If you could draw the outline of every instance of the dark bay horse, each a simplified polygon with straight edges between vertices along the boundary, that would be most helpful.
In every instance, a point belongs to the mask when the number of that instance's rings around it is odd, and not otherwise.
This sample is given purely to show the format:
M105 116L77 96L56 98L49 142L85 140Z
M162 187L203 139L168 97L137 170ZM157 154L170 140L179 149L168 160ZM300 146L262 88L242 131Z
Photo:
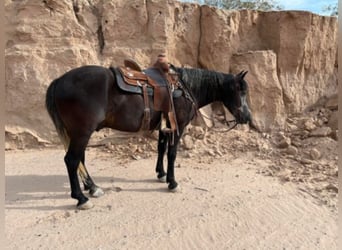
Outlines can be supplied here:
M93 206L89 200L82 192L78 178L80 176L84 186L85 190L89 191L90 195L96 197L103 195L103 191L94 183L85 166L85 150L92 133L105 127L128 132L138 132L141 128L144 115L144 100L142 95L126 92L120 89L117 84L114 69L97 66L83 66L71 70L52 82L47 90L46 99L46 108L56 128L58 134L66 149L66 154L64 158L68 173L71 189L71 197L78 200L77 207L81 209L87 209ZM184 91L183 95L174 99L174 109L176 114L179 133L174 134L173 143L170 143L170 136L159 129L158 150L158 157L156 167L157 177L167 182L169 190L174 191L178 185L175 179L174 168L178 144L184 129L194 117L198 109L215 101L221 101L234 116L237 123L248 123L251 119L249 108L246 101L246 96L248 85L244 78L247 72L242 72L236 75L200 69L179 68L172 66L179 77L179 81L188 91ZM161 118L161 112L151 109L151 118L148 130L158 130ZM163 159L167 149L167 172L164 172ZM151 95L148 101L153 102Z

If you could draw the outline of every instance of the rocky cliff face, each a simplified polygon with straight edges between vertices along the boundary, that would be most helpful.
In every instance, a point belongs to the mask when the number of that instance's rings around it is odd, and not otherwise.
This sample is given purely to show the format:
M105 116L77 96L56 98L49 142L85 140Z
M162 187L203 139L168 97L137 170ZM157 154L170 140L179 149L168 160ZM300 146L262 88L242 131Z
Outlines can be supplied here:
M144 67L150 66L159 52L166 51L171 62L178 66L198 67L225 72L237 73L244 69L249 71L246 78L250 85L249 100L254 117L254 123L262 132L284 128L286 117L290 114L303 111L322 97L337 93L337 18L320 16L307 12L284 12L230 11L219 10L211 7L173 1L143 0L127 0L123 1L105 0L50 0L38 1L34 0L12 1L6 0L5 4L6 22L6 49L5 53L6 67L6 141L24 145L32 141L37 144L56 140L56 134L44 106L46 90L51 81L72 68L86 64L109 65L121 65L124 58L133 58Z

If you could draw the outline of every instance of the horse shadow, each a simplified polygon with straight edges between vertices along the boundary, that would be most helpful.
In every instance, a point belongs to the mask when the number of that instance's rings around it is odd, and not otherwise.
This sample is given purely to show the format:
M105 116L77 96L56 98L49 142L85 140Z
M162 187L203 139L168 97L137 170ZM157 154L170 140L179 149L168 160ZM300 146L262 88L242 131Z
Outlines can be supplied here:
M74 208L74 206L63 205L59 207L53 206L20 206L25 202L36 201L38 202L47 199L70 199L70 185L67 175L7 175L5 178L5 204L8 209L31 209L52 210L57 208L66 209ZM150 192L167 192L166 188L159 187L153 188L121 188L119 183L158 183L157 179L130 179L110 177L105 177L97 176L95 179L97 184L108 194L108 191L121 192L139 192L143 193ZM15 206L19 204L21 205L19 206Z

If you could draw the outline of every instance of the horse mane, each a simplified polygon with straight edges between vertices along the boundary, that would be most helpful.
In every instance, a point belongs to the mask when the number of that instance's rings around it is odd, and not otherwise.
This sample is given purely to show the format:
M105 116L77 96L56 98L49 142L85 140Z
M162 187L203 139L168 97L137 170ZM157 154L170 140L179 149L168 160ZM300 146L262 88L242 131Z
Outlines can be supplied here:
M221 92L216 90L222 89L223 84L229 84L229 83L233 84L234 75L230 74L227 74L210 70L193 68L181 68L173 67L179 74L180 79L186 86L191 93L196 96L200 99L205 98L209 95L214 95L212 96L215 100L217 96Z

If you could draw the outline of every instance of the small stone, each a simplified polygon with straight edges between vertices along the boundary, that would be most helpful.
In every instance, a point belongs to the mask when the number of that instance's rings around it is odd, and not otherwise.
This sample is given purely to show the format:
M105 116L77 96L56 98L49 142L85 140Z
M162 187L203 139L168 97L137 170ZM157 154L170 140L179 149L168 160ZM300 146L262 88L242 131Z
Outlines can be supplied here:
M208 155L213 156L215 156L216 155L214 151L211 149L209 149L206 151Z
M216 149L215 151L215 155L216 154L220 156L223 156L223 153L218 149Z
M281 176L280 179L282 181L287 182L291 180L289 176Z
M266 139L269 139L270 137L271 136L267 133L262 133L262 137Z
M193 154L189 153L191 152L186 152L184 156L186 158L193 158Z
M194 126L193 128L192 126L191 133L196 139L204 139L205 135L205 132L203 128L198 126Z
M106 145L106 148L111 149L115 148L114 147L111 142L107 142L109 143L106 143L105 147Z
M194 147L194 143L192 137L188 135L185 135L183 139L184 148L188 150L192 149Z
M303 158L299 160L301 162L299 163L306 164L310 164L314 163L310 160L305 158Z
M324 188L327 190L332 191L338 193L338 187L330 183L331 184L329 184Z
M312 160L318 160L321 156L321 152L315 148L312 148L310 151L310 156Z
M311 131L315 129L316 127L316 126L313 119L311 118L307 120L304 124L304 128L307 130Z
M138 149L138 145L131 145L130 148L131 152L136 152Z
M270 148L268 144L264 143L260 144L258 144L258 149L262 151L266 152L270 151Z
M140 160L142 158L138 155L131 155L132 159L136 160Z
M298 149L294 146L290 145L287 149L286 152L287 154L292 155L297 155L298 153Z
M293 124L287 123L286 125L287 131L291 132L292 131L297 131L298 129L298 127L297 126Z
M328 136L332 133L332 129L330 127L326 127L325 125L325 127L321 127L316 129L310 133L310 136L315 137L324 137Z
M287 137L282 138L277 144L278 148L286 148L290 146L291 144L291 139Z

